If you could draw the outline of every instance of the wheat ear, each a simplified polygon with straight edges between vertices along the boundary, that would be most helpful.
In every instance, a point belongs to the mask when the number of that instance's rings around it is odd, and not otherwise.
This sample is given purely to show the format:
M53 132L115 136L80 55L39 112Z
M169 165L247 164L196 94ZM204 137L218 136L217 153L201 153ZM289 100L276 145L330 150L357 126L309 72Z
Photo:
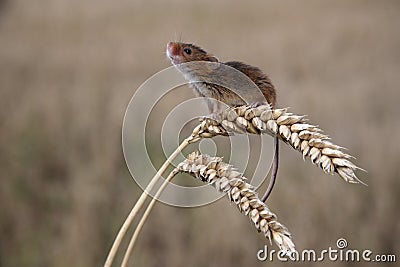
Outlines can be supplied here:
M172 171L156 193L146 209L132 236L122 262L121 267L126 267L128 263L133 247L142 228L158 198L167 185L177 173L184 172L189 174L198 179L211 185L219 191L225 193L231 201L235 203L241 212L248 216L255 226L258 231L261 232L271 241L271 237L281 250L289 253L295 251L295 246L291 238L291 235L285 226L278 222L276 215L269 210L265 203L260 200L252 185L246 182L247 179L240 173L235 170L232 165L223 162L221 157L211 157L207 155L200 155L196 152L189 154L188 158L181 163Z
M179 164L176 168L178 171L187 173L198 179L211 185L220 192L224 193L228 196L229 200L236 204L239 210L243 213L248 216L258 231L263 233L271 242L271 237L281 250L289 253L295 251L295 246L291 238L291 234L285 226L278 222L275 214L271 212L265 203L260 200L257 193L252 185L246 182L247 179L231 165L223 162L221 157L211 157L207 155L202 155L195 152L190 154L186 160Z
M271 109L268 104L256 106L242 106L234 108L230 108L214 116L214 118L204 118L200 124L195 129L196 133L201 137L209 138L219 135L225 135L239 133L268 134L273 136L278 135L280 139L302 153L304 159L309 157L313 164L320 166L325 173L334 174L335 172L346 181L350 183L361 183L365 185L362 181L357 178L355 171L357 169L363 170L350 161L351 156L342 151L343 148L329 141L330 138L317 126L309 124L303 115L300 116L287 112L287 108L281 109Z

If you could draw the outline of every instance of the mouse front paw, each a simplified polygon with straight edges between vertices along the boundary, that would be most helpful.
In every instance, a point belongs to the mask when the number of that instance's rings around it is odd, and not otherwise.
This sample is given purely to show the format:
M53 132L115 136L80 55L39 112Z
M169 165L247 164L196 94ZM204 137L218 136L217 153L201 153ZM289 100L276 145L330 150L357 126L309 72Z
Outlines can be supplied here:
M256 108L260 106L268 104L268 102L264 101L263 102L259 102L251 103L248 105L252 108Z
M221 118L220 119L220 114L219 112L216 112L209 114L205 116L201 117L201 120L209 119L214 120L219 122Z

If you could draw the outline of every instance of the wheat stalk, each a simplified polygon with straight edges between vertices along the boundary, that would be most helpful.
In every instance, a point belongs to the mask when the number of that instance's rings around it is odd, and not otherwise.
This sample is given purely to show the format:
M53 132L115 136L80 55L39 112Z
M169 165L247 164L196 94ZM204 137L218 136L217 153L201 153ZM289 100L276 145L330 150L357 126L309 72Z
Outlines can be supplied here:
M257 193L252 185L246 182L247 179L231 165L224 163L220 157L211 157L207 155L202 155L195 152L190 154L186 160L179 164L176 168L178 171L187 173L200 180L206 182L214 187L220 192L224 193L228 196L229 200L236 204L239 210L243 213L248 216L258 231L263 233L271 242L271 237L281 250L289 253L295 251L295 246L291 238L291 234L285 226L278 222L275 214L270 211L266 204L259 199Z
M143 192L138 200L125 220L118 233L109 252L105 262L104 267L108 267L112 266L115 257L123 238L125 235L129 227L143 205L146 199L148 194L153 188L158 180L163 174L166 170L170 164L183 149L189 144L198 141L198 136L193 133L192 135L185 139L173 153L169 157L164 163L155 175L150 181L146 188Z
M135 230L132 236L126 251L122 262L121 267L126 267L128 263L131 254L135 243L140 232L152 209L160 195L167 185L172 179L179 171L175 168L168 176L158 190L150 202L146 209Z
M202 122L192 131L200 137L196 138L208 138L220 135L226 135L238 133L268 134L273 136L278 135L280 139L302 153L303 159L309 158L313 164L320 166L325 173L334 174L335 172L346 181L350 183L361 183L365 185L362 181L357 178L355 171L357 169L363 170L350 161L351 156L343 152L343 148L329 141L330 138L317 126L309 124L304 116L296 115L288 112L287 108L281 109L271 109L267 103L259 106L242 106L234 108L230 108L214 116L214 118L203 118Z

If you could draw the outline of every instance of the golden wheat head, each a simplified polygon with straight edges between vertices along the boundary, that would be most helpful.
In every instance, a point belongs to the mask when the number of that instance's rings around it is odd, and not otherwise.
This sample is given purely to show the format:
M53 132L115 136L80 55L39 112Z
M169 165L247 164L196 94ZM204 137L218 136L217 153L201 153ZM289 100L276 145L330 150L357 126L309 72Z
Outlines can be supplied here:
M175 170L187 173L204 182L206 182L214 187L219 191L226 194L231 201L236 204L241 212L248 216L258 231L262 233L271 240L271 236L280 249L289 253L294 251L295 247L292 241L290 233L285 226L278 222L275 214L271 212L264 202L260 200L252 185L246 182L247 179L239 172L234 169L231 165L224 163L220 157L211 157L207 155L202 155L195 152L188 156L188 158L178 165Z
M333 174L336 173L346 181L350 183L364 183L358 179L355 173L355 169L361 169L349 160L351 156L343 152L343 148L331 142L329 137L317 126L309 124L304 116L297 115L287 112L287 108L281 109L271 109L269 105L267 103L257 106L242 106L228 109L216 115L215 118L204 118L200 124L194 130L192 136L194 141L203 138L208 138L220 135L228 135L238 133L267 134L274 136L276 135L283 141L302 153L303 159L309 158L313 164L320 166L325 173Z

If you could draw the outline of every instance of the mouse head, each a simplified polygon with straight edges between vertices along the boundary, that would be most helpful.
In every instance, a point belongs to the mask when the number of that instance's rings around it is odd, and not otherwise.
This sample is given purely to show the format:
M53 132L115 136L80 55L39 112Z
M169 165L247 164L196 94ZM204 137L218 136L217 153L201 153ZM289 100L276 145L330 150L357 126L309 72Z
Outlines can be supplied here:
M170 59L173 64L175 65L188 62L197 61L203 61L218 62L217 58L209 54L201 48L192 44L189 44L177 42L169 42L167 45L167 55Z

